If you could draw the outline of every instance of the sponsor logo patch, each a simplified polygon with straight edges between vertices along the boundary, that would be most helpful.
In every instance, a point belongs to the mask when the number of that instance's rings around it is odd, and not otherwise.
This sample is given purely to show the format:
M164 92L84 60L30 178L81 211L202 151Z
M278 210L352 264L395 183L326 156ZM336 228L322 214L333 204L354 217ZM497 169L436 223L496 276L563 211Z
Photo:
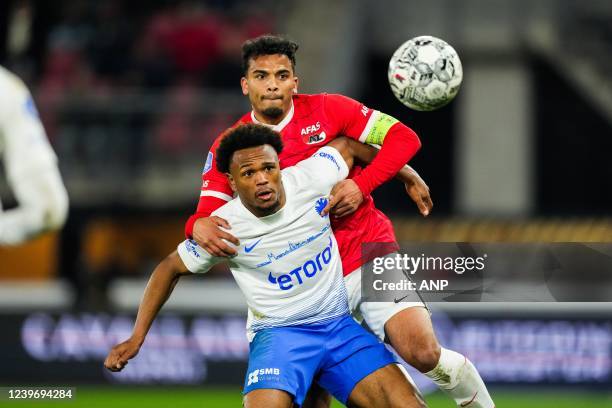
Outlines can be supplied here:
M209 170L210 171L213 165L214 159L213 153L209 151L206 162L204 166L202 174L206 174Z
M284 291L289 290L296 286L302 285L307 278L309 279L315 277L318 271L322 271L325 266L329 264L332 258L332 248L333 242L330 236L328 245L314 257L306 261L303 265L299 266L288 273L285 273L275 277L270 271L267 280L273 285Z
M256 369L249 373L248 374L247 386L258 383L260 379L264 379L269 380L274 378L280 376L280 368L263 368L261 369Z
M317 134L311 135L302 136L304 144L315 144L323 142L326 138L326 132L322 132Z
M316 124L308 126L305 127L301 129L301 135L303 136L318 132L319 131L321 126L320 123L321 122L316 122Z
M245 253L250 253L261 240L260 238L259 240L251 244L250 246L246 245L245 246Z
M338 170L340 170L340 166L333 155L322 151L318 151L320 152L314 154L327 159L333 162L336 166Z

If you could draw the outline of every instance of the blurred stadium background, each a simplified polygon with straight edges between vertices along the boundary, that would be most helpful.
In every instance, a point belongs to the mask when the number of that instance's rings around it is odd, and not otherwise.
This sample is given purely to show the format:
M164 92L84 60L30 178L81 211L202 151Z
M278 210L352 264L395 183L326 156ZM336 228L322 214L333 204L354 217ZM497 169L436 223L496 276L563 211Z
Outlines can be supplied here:
M184 221L195 209L206 152L216 135L250 108L239 89L241 43L247 38L269 32L286 33L301 44L297 67L302 92L341 92L400 119L417 131L424 146L412 164L429 184L435 204L433 215L423 221L398 182L390 182L374 193L378 206L393 218L400 242L523 242L612 242L612 168L609 158L612 148L612 2L595 0L435 0L421 1L399 0L296 0L283 2L246 0L134 1L121 0L21 1L0 2L0 63L20 75L31 88L72 200L69 219L62 233L47 235L20 247L0 249L0 360L0 385L65 385L78 387L76 406L237 406L249 349L244 334L245 308L240 293L225 269L181 281L139 355L122 374L105 373L101 363L111 345L127 337L149 271L182 240ZM612 407L612 303L541 304L457 304L435 307L433 317L442 343L471 357L489 385L499 407ZM432 114L412 112L395 100L386 82L386 65L392 52L407 39L425 33L448 40L461 54L465 75L462 91L452 104ZM0 182L2 204L14 202L6 183ZM453 405L435 393L429 401L433 407ZM423 376L417 380L426 392L432 387Z

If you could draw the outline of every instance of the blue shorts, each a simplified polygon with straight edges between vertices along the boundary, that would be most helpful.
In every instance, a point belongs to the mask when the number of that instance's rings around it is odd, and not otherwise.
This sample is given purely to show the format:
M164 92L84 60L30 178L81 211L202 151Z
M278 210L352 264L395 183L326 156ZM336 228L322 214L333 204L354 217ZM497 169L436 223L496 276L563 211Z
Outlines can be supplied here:
M246 394L256 389L276 389L283 390L293 395L295 404L301 406L311 385L314 380L345 405L349 396L356 384L368 375L380 368L396 362L392 355L379 340L356 323L349 315L323 323L297 326L279 327L258 331L250 345L249 363L243 393Z

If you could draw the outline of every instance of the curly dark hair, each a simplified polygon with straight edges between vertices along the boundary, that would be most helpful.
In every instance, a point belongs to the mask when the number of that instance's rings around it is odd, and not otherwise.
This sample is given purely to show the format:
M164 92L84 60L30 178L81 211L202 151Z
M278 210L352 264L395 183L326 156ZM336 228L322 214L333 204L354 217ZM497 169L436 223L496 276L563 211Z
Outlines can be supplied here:
M295 54L299 47L297 43L282 36L267 34L246 41L242 46L242 67L244 75L246 76L249 66L250 60L259 56L266 55L283 54L287 56L291 62L293 71L295 71L296 60L295 59Z
M216 151L216 163L218 170L224 173L229 173L230 164L233 154L238 150L265 145L271 145L279 155L283 148L281 135L277 132L268 127L258 124L250 123L240 125L236 127L228 129L225 133Z

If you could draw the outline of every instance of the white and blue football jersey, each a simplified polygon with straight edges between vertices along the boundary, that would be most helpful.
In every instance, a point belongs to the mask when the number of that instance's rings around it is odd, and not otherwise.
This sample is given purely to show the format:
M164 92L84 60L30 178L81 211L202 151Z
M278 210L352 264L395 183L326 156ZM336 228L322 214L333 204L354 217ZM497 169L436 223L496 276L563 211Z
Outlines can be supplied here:
M4 68L0 66L0 162L4 167L4 172L11 190L18 204L15 208L4 210L0 201L0 245L19 245L45 232L59 229L65 222L68 213L69 199L58 168L56 156L47 137L30 92L22 80Z
M246 298L249 309L248 332L250 337L259 330L273 327L298 325L323 322L349 313L346 290L343 281L340 256L328 216L322 217L320 212L328 202L328 195L333 185L347 176L348 168L340 153L334 148L327 146L321 148L311 157L293 166L282 170L282 183L285 189L286 203L278 212L264 217L256 217L236 198L216 210L212 214L226 219L232 227L230 232L240 240L237 256L229 259L213 257L191 240L184 241L178 247L178 253L186 266L193 274L206 272L215 264L227 261L233 275Z

